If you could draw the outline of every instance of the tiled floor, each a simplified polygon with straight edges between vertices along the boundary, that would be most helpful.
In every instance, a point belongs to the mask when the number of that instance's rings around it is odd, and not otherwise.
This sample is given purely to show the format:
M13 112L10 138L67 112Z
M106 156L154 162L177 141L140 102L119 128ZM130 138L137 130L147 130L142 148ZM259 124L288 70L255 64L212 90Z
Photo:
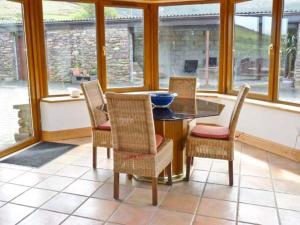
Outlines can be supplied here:
M159 185L159 204L156 208L151 205L151 184L127 180L126 174L120 177L120 201L114 201L112 195L113 191L112 172L113 161L106 159L106 153L105 149L99 149L98 169L94 171L91 167L91 147L89 139L76 139L65 142L79 144L76 148L44 166L37 169L16 166L0 163L0 225L20 224L41 225L94 225L105 224L109 225L124 224L155 224L186 225L190 224L201 225L248 225L252 224L273 225L300 225L300 165L296 163L237 142L235 156L235 178L234 187L228 187L227 163L225 161L205 159L195 159L191 180L187 182L176 183L172 186Z

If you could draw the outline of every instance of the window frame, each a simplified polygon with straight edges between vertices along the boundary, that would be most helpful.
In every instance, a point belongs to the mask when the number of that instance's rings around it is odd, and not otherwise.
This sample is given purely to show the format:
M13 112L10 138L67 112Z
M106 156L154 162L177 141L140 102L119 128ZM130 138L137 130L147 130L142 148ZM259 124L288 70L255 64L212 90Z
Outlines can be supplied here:
M197 90L197 93L218 93L222 94L225 90L224 81L225 80L226 60L227 60L224 53L227 51L226 45L227 31L226 27L227 21L227 4L228 6L227 0L197 0L195 1L174 2L160 3L154 4L154 7L152 7L152 16L153 20L152 23L153 24L152 31L152 38L153 42L152 44L153 48L152 51L153 56L154 68L152 69L153 73L154 82L152 86L154 90L167 90L167 88L160 88L159 85L159 38L158 34L159 26L159 7L169 6L188 5L211 4L220 4L220 15L219 38L219 61L218 82L218 86L216 90Z
M13 153L22 149L28 146L38 142L41 138L41 128L39 108L39 101L41 98L41 91L39 87L41 79L36 71L37 67L36 63L35 38L34 33L31 31L34 30L34 25L32 20L33 16L33 12L35 11L35 6L32 2L24 0L13 0L17 3L20 3L23 11L22 17L24 33L24 42L26 45L27 54L28 78L28 96L30 104L33 133L33 135L20 142L16 143L0 152L0 158Z
M277 90L278 81L277 81L279 69L278 67L279 63L279 59L278 55L280 51L280 37L278 39L278 33L280 36L281 21L278 24L278 19L281 18L278 12L282 9L282 4L283 0L273 0L272 13L272 25L271 29L272 29L271 43L270 44L274 47L270 49L269 60L269 76L267 94L262 94L249 91L248 98L278 103ZM228 38L229 42L233 42L230 44L232 51L228 56L227 73L228 74L227 81L227 89L224 94L237 95L238 91L233 89L233 81L232 83L233 75L233 61L234 53L233 55L234 49L234 30L235 22L234 24L235 8L235 4L240 2L237 0L230 0L229 7L231 12L227 14L227 17L231 16L230 21L232 28L228 34Z

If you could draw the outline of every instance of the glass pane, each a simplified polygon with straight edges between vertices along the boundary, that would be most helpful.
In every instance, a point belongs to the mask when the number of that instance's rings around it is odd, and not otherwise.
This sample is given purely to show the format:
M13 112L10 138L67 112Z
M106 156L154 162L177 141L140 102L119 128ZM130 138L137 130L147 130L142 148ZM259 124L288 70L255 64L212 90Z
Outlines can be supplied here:
M106 57L106 63L107 85L110 88L133 87L140 87L144 86L144 28L143 9L122 8L116 7L105 7L105 35Z
M233 89L239 89L242 83L247 83L251 85L251 92L266 94L268 93L269 69L269 56L268 51L271 43L272 25L272 4L273 0L252 0L250 1L241 1L240 3L236 3L235 8L235 18L234 16L235 24L234 26L235 30L234 43L233 84Z
M97 79L97 66L96 43L95 5L90 3L63 2L53 1L47 1L43 0L43 12L45 31L45 37L48 75L48 87L50 95L67 94L74 88L80 88L80 82Z
M291 102L300 103L300 1L296 0L284 0L284 8L282 21L281 44L281 57L279 75L279 99L282 100Z
M15 2L3 0L0 0L0 83L0 151L1 151L15 144L25 140L33 136L31 109L29 93L28 71L27 58L27 53L23 23L23 13L22 4Z
M197 88L204 90L218 90L219 68L219 47L220 25L220 4L198 4L196 5L187 5L160 7L159 10L159 84L160 88L168 88L170 76L193 76L197 77Z

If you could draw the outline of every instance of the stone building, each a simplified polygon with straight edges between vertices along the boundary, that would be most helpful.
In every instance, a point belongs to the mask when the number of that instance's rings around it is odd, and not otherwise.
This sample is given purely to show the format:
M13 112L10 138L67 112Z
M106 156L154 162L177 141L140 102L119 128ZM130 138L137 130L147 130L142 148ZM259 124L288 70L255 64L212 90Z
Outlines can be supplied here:
M197 61L196 74L203 77L206 67L216 68L210 72L210 76L217 79L219 58L219 30L220 22L218 13L199 15L164 15L160 18L159 39L160 77L172 75L179 75L190 74L185 67L186 61ZM91 77L97 77L96 25L94 20L75 20L73 21L50 21L45 24L45 32L47 53L48 77L49 82L74 82L72 68L79 68ZM143 82L144 55L143 30L141 18L118 18L106 20L106 65L109 86L118 86L118 84L139 84ZM0 24L0 80L25 80L27 76L23 74L26 69L26 61L24 61L24 51L18 50L23 48L22 44L23 36L21 29L22 24ZM241 51L235 55L235 66L240 69L241 62L244 58L257 56L256 50L251 47L252 42L242 39L237 39L235 45L249 45L248 51ZM295 75L300 77L300 42L298 40L297 56L295 64ZM292 15L292 23L298 27L297 33L300 41L300 14L295 11ZM269 56L263 55L266 62ZM256 12L256 16L261 15ZM256 36L256 32L251 31Z

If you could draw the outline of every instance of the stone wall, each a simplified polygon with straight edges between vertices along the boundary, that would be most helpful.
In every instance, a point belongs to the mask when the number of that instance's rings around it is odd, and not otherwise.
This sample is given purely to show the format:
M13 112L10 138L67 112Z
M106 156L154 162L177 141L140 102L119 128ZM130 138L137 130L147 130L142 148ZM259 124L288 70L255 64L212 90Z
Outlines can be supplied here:
M95 74L97 66L96 47L96 34L94 25L89 25L84 27L75 25L71 25L66 27L59 27L61 26L53 27L52 25L46 28L46 42L47 56L48 74L50 82L59 82L57 81L72 82L72 74L71 69L77 67L82 70L86 70L87 74Z
M161 27L159 34L159 57L160 76L164 77L170 75L181 75L186 74L184 71L184 66L185 60L198 60L198 71L195 73L200 74L200 68L205 68L206 46L206 35L205 33L207 29L205 26L187 27L175 27ZM219 64L219 35L217 31L217 26L214 28L209 28L210 32L210 57L216 57Z
M1 80L10 79L17 79L17 67L16 58L17 60L16 53L16 48L15 33L13 32L9 33L0 31L0 82Z

